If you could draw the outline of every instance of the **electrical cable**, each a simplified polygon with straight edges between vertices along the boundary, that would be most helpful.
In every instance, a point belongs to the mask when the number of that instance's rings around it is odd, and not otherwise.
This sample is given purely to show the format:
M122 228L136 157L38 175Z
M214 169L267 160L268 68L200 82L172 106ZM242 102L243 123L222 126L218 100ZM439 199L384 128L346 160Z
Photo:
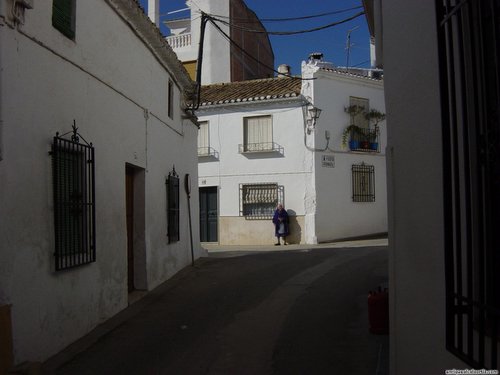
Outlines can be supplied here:
M212 17L207 16L208 19L221 34L234 46L241 51L241 52L252 60L256 62L260 65L278 74L283 75L290 78L304 81L307 80L314 80L317 78L305 78L294 76L284 73L279 72L273 68L263 63L259 60L250 54L243 48L240 46L228 35L214 22Z
M329 15L344 13L353 10L363 8L363 6L357 6L351 8L345 9L329 12L313 15L299 17L283 18L270 18L260 19L262 23L263 22L282 22L300 20L315 18L321 17Z
M251 29L229 22L210 16L209 15L210 19L221 23L227 26L235 28L243 31L271 35L277 35L284 36L300 34L313 32L318 31L339 25L348 22L357 18L365 14L365 12L363 11L357 13L354 15L345 19L321 26L310 29L301 30L293 31L272 31Z
M259 18L259 22L284 22L300 20L315 18L323 17L324 16L337 14L344 13L349 11L359 9L364 7L362 6L357 6L355 7L339 10L328 12L312 15L303 16L299 17L279 18ZM256 22L252 20L248 20L248 18L240 18L220 15L210 14L206 14L216 18L224 18L231 19L242 22L254 23Z

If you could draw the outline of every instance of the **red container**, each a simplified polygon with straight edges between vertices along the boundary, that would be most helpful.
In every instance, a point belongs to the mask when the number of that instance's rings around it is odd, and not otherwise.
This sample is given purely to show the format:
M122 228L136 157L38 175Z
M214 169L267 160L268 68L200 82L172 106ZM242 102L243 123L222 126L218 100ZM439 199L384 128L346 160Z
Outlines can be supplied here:
M369 320L370 332L374 334L389 334L389 314L388 297L388 293L387 289L383 290L379 290L378 292L374 292L370 291L368 297L368 314Z

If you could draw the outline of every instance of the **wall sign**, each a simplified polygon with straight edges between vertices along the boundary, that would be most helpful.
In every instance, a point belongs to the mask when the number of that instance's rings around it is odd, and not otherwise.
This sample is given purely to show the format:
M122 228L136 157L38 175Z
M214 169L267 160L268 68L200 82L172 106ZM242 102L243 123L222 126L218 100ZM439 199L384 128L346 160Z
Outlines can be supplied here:
M322 167L334 168L335 166L335 160L334 155L322 155Z

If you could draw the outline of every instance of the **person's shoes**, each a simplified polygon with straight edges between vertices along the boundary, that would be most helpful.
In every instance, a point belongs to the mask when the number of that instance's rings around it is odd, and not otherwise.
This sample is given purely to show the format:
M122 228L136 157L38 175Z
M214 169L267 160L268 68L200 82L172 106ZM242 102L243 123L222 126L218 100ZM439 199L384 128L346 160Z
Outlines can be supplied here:
M279 241L278 243L275 243L275 246L279 246L280 245Z
M284 245L288 245L289 244L285 242Z

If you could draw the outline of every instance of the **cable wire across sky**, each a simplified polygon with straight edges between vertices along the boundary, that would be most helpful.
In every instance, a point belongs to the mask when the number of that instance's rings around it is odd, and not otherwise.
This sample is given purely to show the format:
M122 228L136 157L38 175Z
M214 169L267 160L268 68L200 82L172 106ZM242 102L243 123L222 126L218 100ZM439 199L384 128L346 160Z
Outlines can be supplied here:
M317 27L311 28L311 29L288 31L272 31L253 29L247 28L221 19L209 14L208 15L211 19L221 23L227 26L235 28L246 32L267 34L268 35L278 35L282 36L289 35L293 35L307 33L323 30L332 27L351 21L365 14L363 10L362 12L359 12L352 16L341 20Z

